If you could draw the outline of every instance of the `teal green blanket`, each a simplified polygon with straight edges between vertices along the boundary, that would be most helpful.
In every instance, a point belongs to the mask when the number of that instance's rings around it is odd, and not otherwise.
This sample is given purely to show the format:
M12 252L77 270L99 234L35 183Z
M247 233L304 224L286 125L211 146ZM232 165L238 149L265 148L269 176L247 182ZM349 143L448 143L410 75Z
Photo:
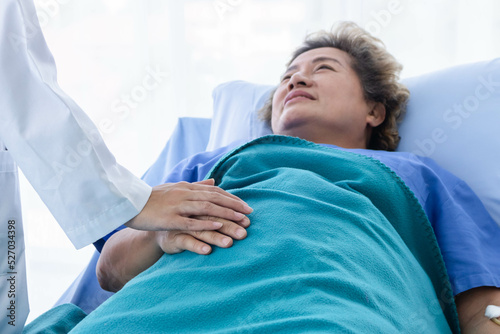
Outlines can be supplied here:
M249 143L230 153L216 165L209 176L215 178L217 184L248 202L254 208L247 238L237 242L229 249L215 249L210 256L202 256L187 252L176 255L165 255L152 267L127 284L124 288L87 317L74 329L74 333L356 333L447 333L459 331L455 307L444 265L430 224L413 194L395 174L380 162L364 156L324 147L292 137L266 136Z

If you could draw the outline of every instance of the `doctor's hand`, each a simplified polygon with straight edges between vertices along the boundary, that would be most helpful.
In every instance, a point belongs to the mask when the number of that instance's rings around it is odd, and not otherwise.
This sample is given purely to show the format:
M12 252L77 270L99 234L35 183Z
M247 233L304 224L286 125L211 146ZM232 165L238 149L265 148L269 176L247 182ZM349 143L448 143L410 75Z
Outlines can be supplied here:
M214 185L214 179L191 183L183 182L160 185L153 187L151 195L143 210L135 217L125 224L128 227L139 230L150 231L211 231L223 228L225 224L217 219L209 219L213 217L243 225L248 219L245 215L251 213L252 209L243 201L236 196L229 193Z

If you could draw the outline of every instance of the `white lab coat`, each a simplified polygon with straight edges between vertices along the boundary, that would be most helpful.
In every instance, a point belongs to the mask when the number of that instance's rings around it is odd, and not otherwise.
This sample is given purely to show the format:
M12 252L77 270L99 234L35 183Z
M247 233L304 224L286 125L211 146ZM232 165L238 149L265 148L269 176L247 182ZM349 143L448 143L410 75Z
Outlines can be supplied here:
M85 246L104 236L139 213L145 205L151 193L151 188L116 162L104 143L96 127L75 102L61 91L56 81L56 70L53 58L46 44L38 22L33 0L0 0L0 229L1 252L0 277L0 308L5 311L0 314L0 333L19 333L22 329L29 310L27 295L24 256L24 237L19 199L16 162L76 248ZM2 142L9 148L6 152Z
M116 162L104 143L96 127L79 106L60 89L56 81L56 70L53 58L46 44L37 18L33 0L0 0L0 141L4 142L15 161L77 249L88 245L137 215L145 205L151 193L151 188Z
M20 333L27 318L29 309L26 276L26 272L24 240L24 233L22 221L18 179L18 169L9 152L5 149L4 145L0 142L0 260L0 307L3 311L0 317L0 333L5 334Z

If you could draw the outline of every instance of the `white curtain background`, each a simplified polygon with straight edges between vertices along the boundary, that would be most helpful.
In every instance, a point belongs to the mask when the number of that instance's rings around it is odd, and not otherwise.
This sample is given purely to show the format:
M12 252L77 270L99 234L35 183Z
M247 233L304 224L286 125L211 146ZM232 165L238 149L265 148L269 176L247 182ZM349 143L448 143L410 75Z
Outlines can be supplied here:
M301 42L306 34L321 29L328 29L338 20L353 20L381 38L389 49L404 66L403 77L413 76L459 64L500 57L500 1L490 0L272 0L35 0L39 18L48 44L56 60L60 85L93 119L118 161L140 177L152 163L164 145L180 116L211 117L211 91L217 85L229 80L242 80L270 84L276 83L292 50ZM26 234L29 290L31 306L30 321L51 307L85 265L93 251L92 246L76 251L28 183L22 180L22 200Z

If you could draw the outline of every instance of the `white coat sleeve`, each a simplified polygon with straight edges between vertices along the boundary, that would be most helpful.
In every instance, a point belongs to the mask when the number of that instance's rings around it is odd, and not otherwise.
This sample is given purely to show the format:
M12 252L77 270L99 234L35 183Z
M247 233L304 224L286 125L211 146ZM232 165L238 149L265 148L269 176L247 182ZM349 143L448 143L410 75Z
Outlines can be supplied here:
M116 162L103 141L96 127L79 106L58 87L54 60L46 44L36 16L33 0L0 0L0 137L27 178L49 209L74 245L78 248L88 245L137 215L145 205L151 193L151 188Z

